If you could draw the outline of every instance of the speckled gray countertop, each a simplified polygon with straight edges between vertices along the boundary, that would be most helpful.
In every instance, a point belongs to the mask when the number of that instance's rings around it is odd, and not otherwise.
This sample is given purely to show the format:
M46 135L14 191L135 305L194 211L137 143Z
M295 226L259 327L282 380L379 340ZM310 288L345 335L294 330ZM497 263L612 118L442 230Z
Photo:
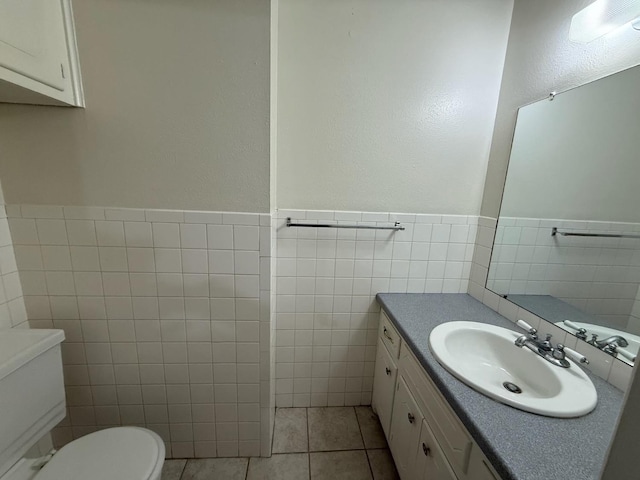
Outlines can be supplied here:
M598 403L594 411L587 415L576 419L558 419L524 412L497 402L477 392L448 373L434 358L429 347L429 336L432 329L439 324L451 321L476 321L517 330L514 324L466 294L377 294L377 300L397 328L427 372L431 377L503 480L598 480L620 411L623 395L621 391L593 375L589 374L598 392Z

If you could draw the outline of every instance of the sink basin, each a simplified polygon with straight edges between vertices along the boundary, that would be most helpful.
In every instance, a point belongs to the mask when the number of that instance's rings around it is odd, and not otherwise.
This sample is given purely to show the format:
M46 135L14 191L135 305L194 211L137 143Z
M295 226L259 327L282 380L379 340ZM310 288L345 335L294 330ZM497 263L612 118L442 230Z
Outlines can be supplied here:
M460 321L442 324L433 329L429 339L432 352L440 364L457 378L478 391L497 401L525 411L547 416L567 418L585 415L595 408L597 401L597 393L589 377L572 360L570 368L564 368L553 365L527 348L519 348L513 343L521 334L504 328L475 322Z

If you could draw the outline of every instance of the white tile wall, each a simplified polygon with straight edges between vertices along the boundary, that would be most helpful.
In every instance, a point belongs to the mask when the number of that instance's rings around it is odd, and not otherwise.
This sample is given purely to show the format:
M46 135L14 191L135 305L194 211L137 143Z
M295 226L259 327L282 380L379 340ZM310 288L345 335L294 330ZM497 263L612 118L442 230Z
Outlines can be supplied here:
M562 230L597 233L621 233L640 234L640 224L501 217L496 232L496 243L489 272L489 286L492 290L506 294L537 294L552 295L586 312L606 318L609 324L626 331L640 282L640 239L631 239L551 236L551 228L555 226Z
M276 318L276 406L325 406L370 404L372 388L379 309L374 296L379 292L432 293L436 292L459 293L467 290L477 226L477 217L329 211L294 211L278 211L277 217ZM343 224L386 225L399 220L406 229L402 231L285 227L286 217L305 223L334 222Z
M6 215L6 211L4 205L0 205L0 329L17 327L22 328L28 328L27 318L20 279L17 266L11 234ZM34 288L45 288L45 277L28 278L28 280ZM39 256L33 261L42 263L42 258Z
M629 331L640 334L640 285L636 294L631 314L628 327Z
M34 206L8 206L10 220L0 219L0 271L3 285L0 289L0 325L9 326L24 322L28 316L31 327L62 328L67 336L62 348L69 415L53 433L57 445L100 428L119 425L143 425L157 432L166 441L168 457L254 456L261 453L261 410L273 404L268 394L261 394L261 388L269 390L271 376L268 367L261 378L261 351L270 349L270 215L233 213ZM11 252L9 226L14 237L16 260Z
M583 341L578 343L576 337L505 299L485 287L487 281L493 243L496 232L497 222L495 218L480 217L478 221L477 237L471 270L468 293L475 298L513 322L522 319L539 330L539 335L552 334L555 342L562 343L571 348L575 348L588 357L590 364L586 366L594 373L625 392L631 378L632 368L626 363L619 361Z

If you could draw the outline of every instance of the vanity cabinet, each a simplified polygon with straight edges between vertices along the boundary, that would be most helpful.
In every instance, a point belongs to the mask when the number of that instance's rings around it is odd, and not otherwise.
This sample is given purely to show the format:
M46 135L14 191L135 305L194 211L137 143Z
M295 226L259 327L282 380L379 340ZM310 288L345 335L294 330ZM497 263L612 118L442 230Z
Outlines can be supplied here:
M379 337L374 379L372 405L379 417L399 474L402 480L501 480L450 406L426 373L386 315L383 311L380 318Z
M71 4L71 0L5 0L0 3L0 102L69 106L83 106L83 97Z

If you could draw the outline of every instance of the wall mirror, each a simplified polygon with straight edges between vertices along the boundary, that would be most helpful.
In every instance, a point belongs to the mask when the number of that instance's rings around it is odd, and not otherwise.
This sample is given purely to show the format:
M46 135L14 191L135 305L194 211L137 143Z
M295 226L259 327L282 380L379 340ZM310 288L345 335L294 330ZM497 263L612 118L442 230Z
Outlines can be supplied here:
M487 288L631 365L640 346L640 90L640 65L524 107L519 110L487 282Z

